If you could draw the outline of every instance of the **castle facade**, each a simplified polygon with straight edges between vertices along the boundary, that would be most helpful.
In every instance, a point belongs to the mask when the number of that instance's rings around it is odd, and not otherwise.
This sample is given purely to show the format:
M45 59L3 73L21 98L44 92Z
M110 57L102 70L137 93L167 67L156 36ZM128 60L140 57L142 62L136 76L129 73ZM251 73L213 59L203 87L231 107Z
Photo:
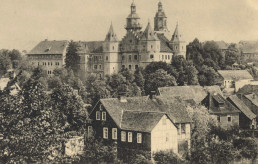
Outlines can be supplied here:
M78 52L80 56L80 75L83 79L88 75L94 73L100 78L104 77L106 75L110 75L114 73L118 73L122 68L126 68L130 70L134 71L139 67L145 68L150 62L161 61L171 63L173 55L179 55L186 56L186 43L182 38L182 34L180 33L178 24L177 24L173 34L169 39L169 31L167 27L167 17L165 13L161 2L158 3L158 9L154 18L154 30L149 22L144 30L142 30L142 26L140 22L140 17L137 13L135 2L131 3L131 11L126 20L126 24L125 28L126 32L125 36L120 40L118 39L112 24L112 22L104 41L78 42L79 46ZM67 41L50 41L46 40L41 42L27 54L32 64L37 65L42 65L47 69L50 76L54 68L64 65L65 52L67 47ZM60 65L54 65L57 61L56 56L58 56ZM62 42L59 44L56 42ZM52 51L55 54L51 54Z

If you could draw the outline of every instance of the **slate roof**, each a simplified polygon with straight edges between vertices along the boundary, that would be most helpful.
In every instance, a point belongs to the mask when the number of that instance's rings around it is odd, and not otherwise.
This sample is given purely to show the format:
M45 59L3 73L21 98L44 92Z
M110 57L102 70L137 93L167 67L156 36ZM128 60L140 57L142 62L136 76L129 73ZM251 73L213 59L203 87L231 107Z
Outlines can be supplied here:
M258 98L256 94L248 94L243 96L245 96L245 97L251 101L254 105L258 107Z
M244 102L239 99L236 95L233 95L227 98L239 109L239 110L243 112L243 114L244 114L251 120L257 117L256 116L250 109L250 108L247 107L244 103Z
M117 37L114 31L112 23L111 24L109 30L106 36L105 41L114 42L118 41Z
M155 33L151 26L149 21L148 24L146 28L141 37L141 40L150 41L155 41L159 40L157 36L156 31Z
M167 114L168 117L175 123L188 123L193 122L188 115L186 110L186 106L183 101L179 101L179 99L167 99L160 96L156 96L152 99L149 98L149 96L142 96L140 97L127 97L123 98L125 102L120 101L118 98L114 98L100 99L100 103L103 105L118 127L129 130L141 131L150 132L163 115Z
M253 78L250 73L246 70L218 70L218 72L224 79L225 80L242 80L249 79L253 79Z
M183 41L182 36L182 35L179 31L179 29L178 24L177 24L174 32L171 39L172 42L178 42Z
M163 96L171 98L179 97L184 100L194 100L198 105L208 94L208 92L214 92L218 93L222 95L222 93L219 86L204 86L206 87L198 86L173 86L171 87L162 87L158 88L159 93L162 97Z
M122 119L121 129L125 130L129 130L145 132L151 132L152 130L157 124L165 114L166 113L154 112L150 112L132 111L124 111Z
M211 93L201 102L207 107L208 107L210 115L211 114L224 114L239 113L240 111L233 105L220 94L216 93Z
M86 42L81 42L82 44L87 45L88 49L90 53L102 53L103 51L103 42L105 41L86 41L88 42L84 41Z
M169 41L164 34L157 34L157 36L160 41L160 52L167 52L172 53L172 50L169 45Z
M65 52L68 45L68 41L55 41L57 40L51 41L46 40L42 41L37 45L28 53L26 54L63 54Z

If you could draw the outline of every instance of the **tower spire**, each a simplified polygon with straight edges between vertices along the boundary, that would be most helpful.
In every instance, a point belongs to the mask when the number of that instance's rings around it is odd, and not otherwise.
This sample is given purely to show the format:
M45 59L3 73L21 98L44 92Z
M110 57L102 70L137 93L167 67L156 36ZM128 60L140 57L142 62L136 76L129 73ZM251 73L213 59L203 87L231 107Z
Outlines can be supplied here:
M141 28L142 28L140 23L139 22L140 18L136 12L136 6L134 0L133 1L131 5L131 12L128 16L127 19L126 30L130 30L137 31L141 30Z
M155 16L154 19L154 30L157 31L165 32L169 32L167 28L167 18L165 13L163 9L163 6L161 1L159 1L158 6L158 11L157 11Z
M118 40L113 28L112 22L111 20L111 24L108 32L106 36L105 41L118 41Z

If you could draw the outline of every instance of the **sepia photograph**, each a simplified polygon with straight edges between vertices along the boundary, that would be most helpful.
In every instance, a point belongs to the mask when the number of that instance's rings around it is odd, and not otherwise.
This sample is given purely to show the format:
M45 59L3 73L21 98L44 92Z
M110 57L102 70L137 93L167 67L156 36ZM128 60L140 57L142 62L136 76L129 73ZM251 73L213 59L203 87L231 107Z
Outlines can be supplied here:
M56 0L0 0L0 164L202 164L258 164L258 0Z

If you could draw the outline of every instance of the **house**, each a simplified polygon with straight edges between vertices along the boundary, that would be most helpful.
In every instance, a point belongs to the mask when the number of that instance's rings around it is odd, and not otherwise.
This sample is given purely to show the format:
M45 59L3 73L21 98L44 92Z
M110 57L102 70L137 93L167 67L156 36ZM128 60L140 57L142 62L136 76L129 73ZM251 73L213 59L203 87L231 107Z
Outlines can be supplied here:
M239 114L239 124L240 128L245 129L255 129L257 128L256 119L256 115L252 112L250 108L246 106L244 102L237 97L237 95L233 95L227 98L227 100L232 104L239 110L242 112L240 113Z
M258 59L258 42L257 40L255 41L240 41L239 43L239 47L241 52L241 56L245 61L250 62L257 61Z
M5 75L0 78L0 91L3 91L4 89L8 89L11 95L16 95L20 89L19 85L18 85L14 79L15 79L16 74L15 74L14 70L10 69L9 69Z
M235 125L239 125L239 116L240 110L238 109L223 97L221 94L217 93L209 93L206 98L202 101L202 105L204 105L209 110L209 114L217 116L217 119L220 126L226 129L230 127Z
M190 104L194 104L194 101L196 104L200 104L203 99L208 95L208 92L216 92L222 94L222 93L219 86L204 86L206 87L199 86L195 85L197 86L178 86L166 87L162 87L158 88L157 96L158 95L165 97L174 98L179 97L183 100Z
M79 155L83 154L84 144L84 137L82 136L73 136L72 138L68 138L65 142L65 155L70 156Z
M218 70L218 72L222 80L221 83L225 90L230 89L234 91L235 92L237 92L239 89L240 88L247 84L248 84L253 80L254 80L251 74L246 70Z
M158 97L141 96L143 97L126 97L114 98L100 99L99 103L95 107L90 114L91 123L88 127L88 135L95 131L95 137L100 137L109 142L116 142L117 146L118 156L123 158L131 152L145 152L149 158L152 153L162 150L172 149L176 153L178 153L179 146L179 142L187 143L186 147L190 146L190 127L191 119L189 118L183 105L180 106L179 103L169 101L169 103Z

